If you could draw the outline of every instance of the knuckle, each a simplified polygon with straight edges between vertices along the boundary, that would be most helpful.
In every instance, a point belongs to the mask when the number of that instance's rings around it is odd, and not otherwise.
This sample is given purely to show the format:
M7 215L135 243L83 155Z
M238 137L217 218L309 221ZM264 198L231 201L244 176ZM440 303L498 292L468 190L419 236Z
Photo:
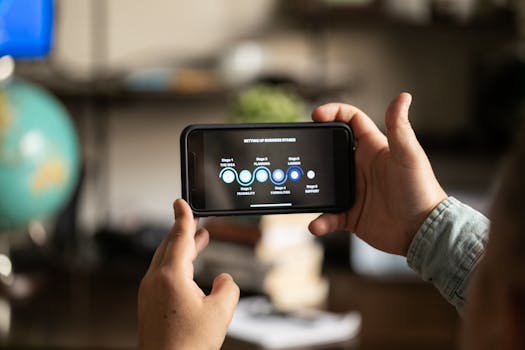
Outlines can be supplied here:
M179 242L177 241L183 242L187 239L187 235L184 232L184 231L177 229L173 229L169 234L169 238L174 242Z
M155 275L154 282L153 282L155 286L161 288L166 289L172 289L175 283L174 280L174 272L167 268L160 268L158 272Z
M239 295L240 293L240 289L236 282L232 279L229 280L229 281L231 292L231 293L235 295Z
M229 315L233 313L235 306L230 302L224 298L219 299L221 300L216 300L212 305L215 311L216 312L220 315L225 315L223 316L229 317Z

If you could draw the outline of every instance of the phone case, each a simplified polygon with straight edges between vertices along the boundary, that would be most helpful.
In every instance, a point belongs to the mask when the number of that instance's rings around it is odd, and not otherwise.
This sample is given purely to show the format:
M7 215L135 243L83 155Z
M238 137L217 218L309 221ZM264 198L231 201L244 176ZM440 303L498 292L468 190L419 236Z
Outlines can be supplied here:
M257 210L250 209L234 210L201 210L193 207L190 201L190 197L188 151L188 137L194 130L223 129L273 129L299 128L338 127L344 128L348 131L350 138L350 156L348 160L350 164L351 174L349 200L349 206L353 205L355 197L354 153L355 149L355 142L352 130L347 124L340 122L299 122L297 123L249 123L227 124L192 124L183 129L180 137L181 181L182 198L188 202L193 212L197 216L221 216L254 215L277 214L300 213L325 212L340 212L349 209L349 207L326 207L304 208L290 207L292 208L265 208Z

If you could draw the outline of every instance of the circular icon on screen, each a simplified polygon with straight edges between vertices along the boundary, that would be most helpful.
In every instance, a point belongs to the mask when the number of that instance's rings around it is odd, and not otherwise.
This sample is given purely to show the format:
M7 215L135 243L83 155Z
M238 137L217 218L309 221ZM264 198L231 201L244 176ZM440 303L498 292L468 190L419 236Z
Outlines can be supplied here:
M291 166L285 171L279 168L272 171L266 167L260 166L253 170L253 172L245 169L237 173L236 169L230 167L222 169L219 175L223 182L230 184L236 181L242 186L250 186L256 179L259 183L263 183L269 180L275 185L282 185L289 179L293 182L299 181L304 176L304 172L300 166ZM313 179L315 177L315 173L313 170L309 170L306 175L309 179Z
M222 180L226 183L229 184L235 181L236 177L236 176L233 170L228 169L224 171L223 171L221 175Z
M295 182L299 180L303 174L304 174L302 169L301 168L296 166L293 166L289 168L287 172L288 174L288 176L292 182Z
M285 174L283 170L281 169L275 169L272 173L272 177L273 181L277 184L284 182L283 180L285 180Z
M242 184L249 184L252 179L252 175L250 171L246 170L242 170L239 174L239 182Z
M269 177L269 170L265 168L260 168L255 171L255 176L258 182L263 183L267 181Z

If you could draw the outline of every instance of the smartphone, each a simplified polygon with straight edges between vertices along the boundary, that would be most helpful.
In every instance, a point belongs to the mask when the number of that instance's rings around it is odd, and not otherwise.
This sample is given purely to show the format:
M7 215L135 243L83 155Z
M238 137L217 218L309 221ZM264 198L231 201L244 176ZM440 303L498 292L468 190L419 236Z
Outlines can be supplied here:
M278 214L306 212L339 212L349 209L354 201L355 191L354 158L354 139L352 131L348 125L339 122L323 123L292 123L191 125L185 128L181 134L181 162L182 196L190 205L195 215L200 216Z

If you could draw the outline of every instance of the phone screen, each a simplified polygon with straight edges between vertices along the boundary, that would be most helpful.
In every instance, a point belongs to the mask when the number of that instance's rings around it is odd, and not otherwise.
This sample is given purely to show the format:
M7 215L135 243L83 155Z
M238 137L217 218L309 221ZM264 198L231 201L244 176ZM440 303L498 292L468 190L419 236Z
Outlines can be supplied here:
M353 177L349 174L352 154L351 132L347 126L337 125L308 123L308 125L289 127L279 126L196 129L188 134L188 147L192 172L188 175L190 204L195 210L227 214L234 212L246 213L322 211L341 210L348 206L351 199L351 184Z

